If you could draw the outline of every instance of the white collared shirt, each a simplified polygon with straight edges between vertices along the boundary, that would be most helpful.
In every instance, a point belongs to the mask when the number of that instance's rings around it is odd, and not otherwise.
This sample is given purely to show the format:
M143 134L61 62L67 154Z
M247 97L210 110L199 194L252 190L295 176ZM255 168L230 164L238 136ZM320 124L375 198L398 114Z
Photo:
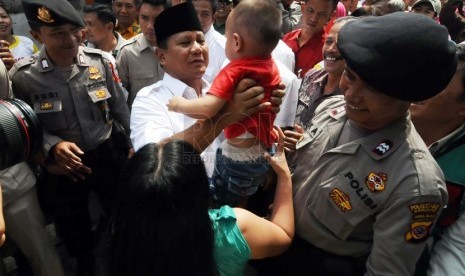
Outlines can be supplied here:
M195 90L179 80L165 72L163 79L152 85L142 88L138 93L133 103L130 121L131 134L130 135L133 146L136 151L148 143L156 143L175 134L180 132L193 125L197 120L180 113L168 111L167 104L173 96L181 96L187 99L192 99L196 94ZM211 176L214 166L214 159L216 150L224 137L221 135L201 154L207 169L207 174ZM211 86L208 82L202 79L202 90L203 96Z
M203 77L206 80L210 83L212 83L214 79L222 68L224 63L226 59L227 60L225 52L226 39L223 35L216 31L212 25L205 35L205 39L207 44L209 48L209 63L205 73Z

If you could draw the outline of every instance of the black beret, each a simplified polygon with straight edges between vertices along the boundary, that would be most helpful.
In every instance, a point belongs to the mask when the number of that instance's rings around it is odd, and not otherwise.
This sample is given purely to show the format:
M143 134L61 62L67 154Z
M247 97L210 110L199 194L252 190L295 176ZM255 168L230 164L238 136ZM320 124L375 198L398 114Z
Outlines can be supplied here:
M387 15L366 17L349 22L342 27L338 35L338 48L348 67L356 73L369 85L382 93L401 100L413 102L427 99L439 93L447 86L456 70L457 66L457 58L455 52L455 43L449 40L447 29L430 18L419 14L400 12L396 12Z
M83 27L84 23L80 15L72 5L66 0L22 0L22 4L25 15L29 23L36 25L54 27L59 26L65 24L70 24Z
M156 35L157 43L160 43L167 39L170 36L177 33L187 31L203 31L195 9L192 3L186 2L171 7L165 10L158 15L154 23L155 35Z

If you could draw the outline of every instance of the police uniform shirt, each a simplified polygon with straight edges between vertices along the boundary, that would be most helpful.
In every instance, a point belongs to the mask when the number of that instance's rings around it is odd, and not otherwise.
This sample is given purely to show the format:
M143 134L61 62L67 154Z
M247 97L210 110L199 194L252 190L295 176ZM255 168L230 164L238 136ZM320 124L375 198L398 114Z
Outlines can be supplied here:
M151 85L162 79L164 71L159 63L152 45L150 43L142 34L140 34L121 47L116 59L117 69L123 85L129 91L129 96L127 102L130 109L137 93L143 88Z
M214 29L213 24L205 34L205 40L208 46L209 50L209 62L204 75L203 78L211 84L215 78L221 69L222 69L223 65L227 59L225 52L226 38Z
M131 140L136 151L140 148L149 143L155 143L160 141L184 130L193 125L197 120L180 113L168 111L167 104L173 96L181 96L187 99L193 99L198 98L195 90L179 80L165 72L163 79L152 85L144 88L138 93L132 107L130 124L131 128ZM224 138L221 134L212 143L201 155L205 163L208 175L212 174L214 165L214 161L216 150ZM205 94L210 87L209 83L203 80L202 83L202 93Z
M366 265L367 275L412 275L416 262L424 249L424 244L441 210L447 202L447 193L442 172L413 126L408 117L397 121L386 127L354 141L338 146L339 136L346 122L344 96L334 96L323 102L317 109L312 124L307 130L302 140L298 143L295 155L290 157L290 167L294 169L293 178L293 187L296 224L296 234L315 246L333 254L356 257L369 254Z
M101 51L80 46L74 63L67 75L54 65L46 53L44 46L38 54L28 59L23 59L16 64L10 73L14 92L16 96L31 105L36 113L44 129L44 150L48 151L52 146L62 140L74 142L85 152L96 148L110 136L112 128L110 122L112 117L118 121L128 132L129 128L129 112L121 88L114 81L112 72L109 66L109 61L103 57ZM102 109L105 105L110 111L105 113Z

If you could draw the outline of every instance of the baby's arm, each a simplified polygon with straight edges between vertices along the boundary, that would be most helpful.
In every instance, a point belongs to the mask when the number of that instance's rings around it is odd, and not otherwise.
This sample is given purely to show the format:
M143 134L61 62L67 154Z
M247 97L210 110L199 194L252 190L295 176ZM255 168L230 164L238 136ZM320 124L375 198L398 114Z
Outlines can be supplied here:
M168 106L168 110L182 113L190 117L197 119L203 119L210 118L216 115L226 102L226 100L220 98L210 94L207 94L201 98L189 100L182 97L176 96L172 97L167 105Z

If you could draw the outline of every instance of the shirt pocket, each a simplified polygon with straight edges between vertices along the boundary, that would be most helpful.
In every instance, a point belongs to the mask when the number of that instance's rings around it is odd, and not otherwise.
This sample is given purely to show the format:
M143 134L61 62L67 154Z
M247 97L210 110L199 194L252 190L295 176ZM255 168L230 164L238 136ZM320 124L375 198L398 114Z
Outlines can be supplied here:
M105 116L109 116L109 108L107 100L112 96L106 86L101 86L97 87L87 86L87 93L91 102L92 102L92 111L94 120L102 120Z
M39 119L41 124L46 130L51 131L56 131L61 130L69 128L68 127L66 116L62 109L62 100L59 95L59 93L53 92L48 93L38 94L32 95L32 100L33 109Z
M317 196L311 197L315 199L311 203L307 204L309 213L310 212L335 235L345 241L347 238L361 222L367 219L377 211L379 205L373 197L361 186L365 183L353 182L342 175L338 175L320 184Z

